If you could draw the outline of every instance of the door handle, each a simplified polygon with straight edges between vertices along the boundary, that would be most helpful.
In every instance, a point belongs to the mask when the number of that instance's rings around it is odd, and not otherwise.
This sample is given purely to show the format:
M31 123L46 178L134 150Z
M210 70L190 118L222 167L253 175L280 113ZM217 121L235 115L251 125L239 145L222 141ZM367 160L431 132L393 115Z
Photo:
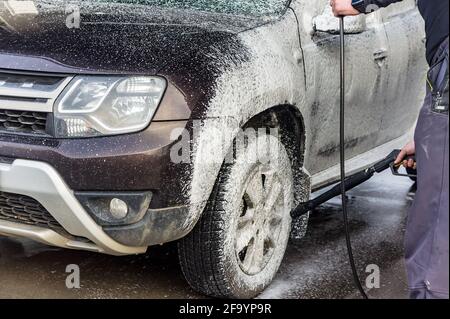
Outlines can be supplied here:
M380 49L376 51L375 51L373 55L375 62L381 66L388 57L388 53L389 53L387 49Z

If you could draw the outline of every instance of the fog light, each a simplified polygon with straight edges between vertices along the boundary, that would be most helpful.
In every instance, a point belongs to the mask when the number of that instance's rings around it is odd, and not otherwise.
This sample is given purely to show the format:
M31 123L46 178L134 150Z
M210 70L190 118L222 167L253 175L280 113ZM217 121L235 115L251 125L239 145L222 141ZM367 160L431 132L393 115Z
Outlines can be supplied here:
M122 219L126 217L128 213L128 205L122 200L117 198L113 198L110 203L110 212L113 217L117 219Z
M149 192L76 192L75 195L86 210L100 226L118 226L135 224L142 220L147 212L152 198L152 193L148 191Z

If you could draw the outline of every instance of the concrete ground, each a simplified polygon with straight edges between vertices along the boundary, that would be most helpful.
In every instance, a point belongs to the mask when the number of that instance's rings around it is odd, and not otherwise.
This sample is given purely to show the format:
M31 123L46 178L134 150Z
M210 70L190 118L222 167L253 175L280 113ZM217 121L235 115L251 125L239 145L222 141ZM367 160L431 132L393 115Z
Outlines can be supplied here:
M113 257L84 252L70 251L48 247L26 240L17 240L0 238L0 298L203 298L187 286L179 267L174 245L151 248L146 255L127 257ZM349 193L349 209L354 252L363 282L369 274L364 272L368 265L377 265L380 270L380 289L370 289L369 294L372 298L407 298L407 289L406 278L402 256L406 214L411 202L408 193L412 183L409 179L392 177L389 173L383 173ZM353 284L346 252L339 200L335 199L317 210L317 214L311 217L309 230L306 238L291 243L280 271L273 283L259 298L359 298ZM67 274L65 271L68 264L78 264L81 272L81 288L69 290L65 284Z

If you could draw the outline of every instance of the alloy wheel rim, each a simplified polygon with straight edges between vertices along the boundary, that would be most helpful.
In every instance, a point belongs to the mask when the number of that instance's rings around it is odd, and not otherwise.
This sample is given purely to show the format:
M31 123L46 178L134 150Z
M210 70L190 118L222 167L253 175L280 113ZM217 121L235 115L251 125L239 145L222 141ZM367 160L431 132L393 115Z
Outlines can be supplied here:
M235 250L238 263L243 272L249 275L255 275L263 271L273 256L276 249L279 244L279 238L285 216L283 207L284 205L284 188L281 179L275 170L267 168L263 165L259 165L252 173L248 179L242 198L241 205L241 213L238 219L235 241Z

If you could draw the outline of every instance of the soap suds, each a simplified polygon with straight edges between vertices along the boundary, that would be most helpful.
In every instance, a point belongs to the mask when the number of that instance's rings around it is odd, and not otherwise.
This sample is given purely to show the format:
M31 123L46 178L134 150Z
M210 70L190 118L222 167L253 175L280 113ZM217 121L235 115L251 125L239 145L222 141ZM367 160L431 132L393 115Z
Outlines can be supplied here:
M281 100L290 105L296 104L301 105L304 99L302 64L289 53L298 49L298 35L292 25L296 23L293 13L287 13L282 20L238 35L250 58L241 65L231 67L223 61L219 64L224 67L222 74L215 83L215 94L209 104L199 135L195 141L199 148L210 150L210 156L215 157L215 150L228 150L233 142L234 134L228 134L222 139L214 139L215 132L237 132L249 119L271 107L279 105ZM194 154L193 165L193 175L189 190L191 207L191 215L194 220L199 216L211 192L222 163L210 163L206 164Z

